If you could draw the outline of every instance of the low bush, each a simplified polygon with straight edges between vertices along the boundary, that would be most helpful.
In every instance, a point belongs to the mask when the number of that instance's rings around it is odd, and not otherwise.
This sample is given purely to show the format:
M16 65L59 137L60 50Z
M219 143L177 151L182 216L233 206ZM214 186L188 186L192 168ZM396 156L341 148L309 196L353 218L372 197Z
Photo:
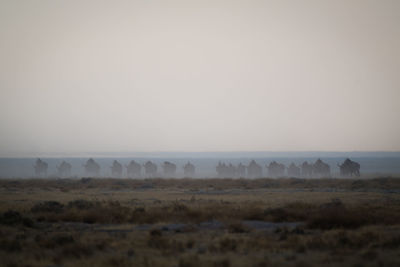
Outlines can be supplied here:
M40 203L36 204L31 208L31 212L36 213L44 212L53 213L59 213L63 212L64 208L64 205L56 201L47 201Z
M81 210L85 210L93 208L98 203L85 200L81 199L77 199L79 200L76 200L68 202L67 207L68 208L75 208Z
M33 227L34 223L30 218L24 217L18 212L16 211L10 210L1 214L0 215L0 224L12 226L19 225L23 225L29 227Z

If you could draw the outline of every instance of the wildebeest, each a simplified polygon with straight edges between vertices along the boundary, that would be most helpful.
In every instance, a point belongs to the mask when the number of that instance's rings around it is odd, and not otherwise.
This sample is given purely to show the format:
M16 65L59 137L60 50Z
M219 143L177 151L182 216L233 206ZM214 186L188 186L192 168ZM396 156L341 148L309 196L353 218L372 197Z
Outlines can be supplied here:
M290 177L300 177L301 171L300 167L297 166L292 162L287 169L287 175Z
M71 164L68 163L64 161L62 161L62 163L58 166L57 167L57 172L60 177L67 177L71 175L71 171L72 167Z
M348 158L340 165L338 164L340 171L341 176L353 176L353 174L356 176L360 176L360 164L351 160Z
M176 173L176 166L175 164L168 161L165 161L163 165L162 166L164 174L167 177L174 177Z
M189 162L187 162L184 166L183 168L184 172L184 176L187 177L193 177L195 173L195 166Z
M330 175L330 166L322 161L323 160L319 159L314 163L313 168L313 172L314 176L319 177L329 177Z
M248 177L251 178L258 178L262 177L262 169L261 165L257 164L254 159L249 164L247 168L248 172Z
M157 165L151 162L152 161L148 161L143 165L145 169L145 173L147 177L155 177L155 176L157 172Z
M301 175L304 177L312 177L313 169L313 165L308 163L306 160L301 166Z
M275 162L277 161L272 161L268 166L266 166L268 170L268 175L271 177L282 177L284 174L285 169L285 165Z
M141 176L141 165L133 160L131 161L130 161L129 165L126 166L127 170L127 176L133 178L137 178Z
M114 177L121 177L122 175L123 169L122 165L117 161L115 160L114 159L113 164L110 168L111 168L111 175Z
M219 162L217 166L216 165L216 169L218 176L218 177L223 178L245 177L246 168L247 167L240 163L238 166L236 166L231 163L227 164Z
M218 175L218 177L222 178L226 177L227 171L227 167L225 163L222 163L220 161L216 167L216 171Z
M47 174L48 164L40 159L39 157L36 161L34 168L36 177L37 176L47 176Z
M246 166L241 163L239 163L239 165L237 167L237 176L241 178L247 177L246 176Z
M87 164L83 165L85 169L86 174L90 176L99 176L100 170L100 166L91 158L85 163Z

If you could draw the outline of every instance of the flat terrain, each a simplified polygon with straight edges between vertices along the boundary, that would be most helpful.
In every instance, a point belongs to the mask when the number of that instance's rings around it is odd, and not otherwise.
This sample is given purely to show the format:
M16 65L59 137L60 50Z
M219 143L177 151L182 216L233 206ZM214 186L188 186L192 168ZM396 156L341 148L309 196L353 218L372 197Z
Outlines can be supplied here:
M242 266L400 266L400 178L381 177L372 179L209 179L94 179L90 178L74 179L40 179L0 180L0 265L7 266Z

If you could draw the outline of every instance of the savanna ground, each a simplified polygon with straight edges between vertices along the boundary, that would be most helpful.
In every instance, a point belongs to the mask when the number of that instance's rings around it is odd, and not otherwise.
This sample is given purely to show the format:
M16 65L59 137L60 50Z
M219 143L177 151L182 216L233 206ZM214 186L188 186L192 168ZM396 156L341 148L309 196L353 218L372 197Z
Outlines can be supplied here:
M0 180L0 266L7 266L227 266L400 266L400 178L350 179L140 179L83 179L38 179Z

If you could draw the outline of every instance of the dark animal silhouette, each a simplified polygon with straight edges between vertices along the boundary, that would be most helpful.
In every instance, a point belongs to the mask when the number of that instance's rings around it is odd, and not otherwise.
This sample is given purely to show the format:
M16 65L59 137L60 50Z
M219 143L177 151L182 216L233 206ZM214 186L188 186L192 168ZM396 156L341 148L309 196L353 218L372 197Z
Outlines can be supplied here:
M184 176L187 177L193 177L195 173L195 166L189 162L185 164L183 168L184 172Z
M301 166L301 175L304 177L312 177L313 169L313 165L308 163L306 160Z
M123 168L121 164L117 161L115 160L114 159L113 164L111 167L111 173L112 177L122 177Z
M228 176L226 176L227 172L227 167L225 163L222 163L220 161L216 167L216 169L218 177L223 178Z
M67 177L71 175L71 171L72 167L71 164L68 163L64 161L62 161L62 163L58 166L57 167L57 172L60 177Z
M91 158L85 163L87 164L83 165L85 169L86 174L90 176L95 176L93 177L99 176L100 170L100 166Z
M239 165L237 167L237 176L241 178L247 177L246 176L246 166L241 163L239 163Z
M352 176L354 175L358 177L359 175L360 177L360 164L351 160L348 158L340 165L338 164L340 171L341 176Z
M219 178L230 178L237 177L238 173L238 170L236 166L235 166L231 163L227 164L219 162L219 163L216 168L217 173Z
M36 161L34 168L35 174L37 176L47 176L47 174L48 164L40 159L39 157Z
M301 173L301 168L297 166L292 162L287 169L287 173L289 177L300 177Z
M313 175L317 177L330 177L330 166L322 161L323 160L319 159L314 163L313 168Z
M162 166L164 174L167 177L174 177L176 173L176 165L168 161L165 161L163 165Z
M232 164L230 162L228 166L227 164L226 173L227 171L226 176L227 177L232 177L230 178L236 177L237 169L236 171L236 167Z
M247 168L248 172L248 177L251 178L258 178L262 177L262 169L261 165L257 164L253 159L249 164Z
M127 173L128 177L135 178L139 178L141 175L141 168L142 166L138 163L133 160L131 161L130 161L129 165L126 166L127 170Z
M157 165L151 162L152 161L148 161L143 165L145 169L145 175L148 177L155 177L155 176L157 172Z
M268 172L269 177L280 177L284 176L285 166L285 165L278 163L275 161L273 161L267 166Z

